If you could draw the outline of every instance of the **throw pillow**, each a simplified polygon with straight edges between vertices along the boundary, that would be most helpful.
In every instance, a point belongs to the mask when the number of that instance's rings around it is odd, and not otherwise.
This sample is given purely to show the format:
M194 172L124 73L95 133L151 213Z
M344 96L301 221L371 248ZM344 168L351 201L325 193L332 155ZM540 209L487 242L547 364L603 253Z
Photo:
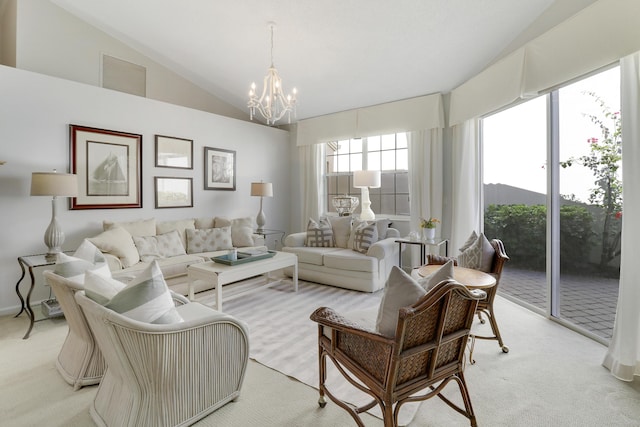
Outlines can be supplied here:
M153 261L149 266L142 271L123 288L113 296L105 306L110 309L123 315L138 321L157 324L164 324L182 322L183 320L178 313L157 261Z
M233 248L232 240L231 227L224 227L220 228L213 228L200 230L196 229L193 230L189 229L186 230L187 236L187 253L191 254L228 249Z
M331 224L327 218L320 218L317 222L311 218L310 218L307 225L306 246L311 247L334 247L333 236L333 232Z
M334 246L342 248L352 248L349 245L349 238L351 231L352 221L352 217L350 216L335 217L331 216L329 220L331 224L334 238Z
M416 303L426 292L421 285L414 280L405 272L397 266L393 266L386 284L379 308L376 323L376 330L381 334L388 336L395 336L397 324L399 309L403 307L410 306Z
M418 282L427 292L442 281L445 280L453 279L454 264L454 260L449 260L437 270L428 276L425 277L418 280Z
M130 267L140 261L139 254L130 233L121 227L114 227L88 240L104 253L109 253L119 258L124 268Z
M114 222L106 220L103 221L103 230L106 231L117 227L121 227L127 231L133 236L151 236L156 234L156 222L154 217L149 219L124 222Z
M156 224L156 234L158 235L165 234L176 229L182 242L182 247L185 248L187 247L186 233L186 229L195 229L195 219L186 219L184 220L180 220L166 221L160 222Z
M474 269L490 273L492 265L495 251L483 233L480 233L476 240L464 251L458 256L458 265L462 267Z
M95 273L92 271L87 271L85 278L85 293L87 297L104 306L121 290L127 285L111 277L105 277Z
M238 218L230 220L223 217L216 217L214 220L214 227L219 228L231 226L232 244L235 247L245 247L254 245L253 232L253 221L251 217Z
M459 248L459 252L463 252L468 248L477 240L478 236L476 232L472 231L470 235L463 245Z
M375 220L376 224L378 233L378 240L381 240L386 238L387 232L392 222L388 219L377 219Z
M214 228L214 218L212 217L202 217L198 218L195 218L195 228L198 229L207 229Z
M85 273L92 270L97 274L102 276L111 277L111 272L104 256L96 246L86 239L85 239L71 257L63 253L59 253L57 259L53 272L58 275L64 277L68 280L79 285L83 285L85 281Z
M139 237L133 236L133 239L139 253L141 261L145 262L149 262L154 260L186 254L181 238L177 230L174 230L167 233L154 236Z
M360 224L352 231L353 239L353 244L352 249L358 252L362 253L366 253L373 244L378 241L378 231L377 226L375 222L365 222Z

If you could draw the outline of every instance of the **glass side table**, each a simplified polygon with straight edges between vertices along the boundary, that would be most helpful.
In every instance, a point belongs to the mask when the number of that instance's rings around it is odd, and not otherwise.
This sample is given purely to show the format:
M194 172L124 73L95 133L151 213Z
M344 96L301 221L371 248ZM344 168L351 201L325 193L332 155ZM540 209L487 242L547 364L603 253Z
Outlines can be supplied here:
M270 236L276 235L280 235L280 243L282 246L285 233L285 231L272 229L264 229L260 230L253 230L253 233L262 236L265 240L265 246L267 246L268 248L267 241L267 237ZM277 244L274 243L274 250L277 250Z
M427 246L432 247L438 249L443 245L445 249L445 256L448 256L448 252L449 240L445 238L436 238L432 240L418 239L412 239L408 237L403 238L399 238L394 241L399 244L399 262L398 266L402 268L402 253L403 245L420 245L420 259L421 265L426 265L426 250Z
M22 274L16 285L16 291L21 303L21 310L13 317L18 317L23 312L25 312L29 318L30 322L27 332L22 339L28 339L33 328L35 320L35 315L31 307L30 298L35 285L34 268L55 265L57 257L52 258L48 257L44 254L39 254L37 255L28 255L18 257L18 262L22 270ZM27 269L28 270L31 282L26 298L23 297L19 287L25 277Z

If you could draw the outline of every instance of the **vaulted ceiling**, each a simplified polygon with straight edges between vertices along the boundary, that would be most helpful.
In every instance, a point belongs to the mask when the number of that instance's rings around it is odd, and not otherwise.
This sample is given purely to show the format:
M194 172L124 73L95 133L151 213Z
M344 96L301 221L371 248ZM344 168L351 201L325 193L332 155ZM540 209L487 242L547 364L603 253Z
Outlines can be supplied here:
M299 92L298 119L439 92L446 93L476 74L500 57L569 17L596 0L220 0L51 0L56 4L188 79L209 92L241 110L245 110L250 83L255 81L260 88L270 62L270 38L268 22L275 21L273 63L281 74L286 92L295 86Z

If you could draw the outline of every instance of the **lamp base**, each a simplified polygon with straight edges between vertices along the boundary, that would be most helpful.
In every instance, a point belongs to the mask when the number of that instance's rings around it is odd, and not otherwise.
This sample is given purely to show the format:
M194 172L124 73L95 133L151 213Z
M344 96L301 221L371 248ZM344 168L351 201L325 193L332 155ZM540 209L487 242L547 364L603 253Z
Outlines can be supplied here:
M257 230L258 232L262 232L264 231L264 227L266 223L266 217L264 213L262 207L262 203L263 199L261 196L260 201L260 210L256 218Z
M375 220L375 215L371 208L370 209L371 203L369 197L369 191L368 187L362 187L361 190L362 204L360 218L362 220Z

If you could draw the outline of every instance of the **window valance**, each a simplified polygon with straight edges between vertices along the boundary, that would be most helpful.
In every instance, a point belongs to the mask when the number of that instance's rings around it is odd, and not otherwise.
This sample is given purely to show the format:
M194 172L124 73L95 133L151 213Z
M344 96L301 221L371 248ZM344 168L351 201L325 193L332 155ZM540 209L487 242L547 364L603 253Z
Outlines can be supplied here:
M640 0L599 0L501 60L452 91L451 98L449 125L452 126L474 117L479 117L505 106L520 98L530 97L614 62L623 57L640 49Z
M297 145L300 146L332 141L346 139L399 132L438 128L444 128L444 114L441 94L429 95L336 113L299 121L297 125Z

